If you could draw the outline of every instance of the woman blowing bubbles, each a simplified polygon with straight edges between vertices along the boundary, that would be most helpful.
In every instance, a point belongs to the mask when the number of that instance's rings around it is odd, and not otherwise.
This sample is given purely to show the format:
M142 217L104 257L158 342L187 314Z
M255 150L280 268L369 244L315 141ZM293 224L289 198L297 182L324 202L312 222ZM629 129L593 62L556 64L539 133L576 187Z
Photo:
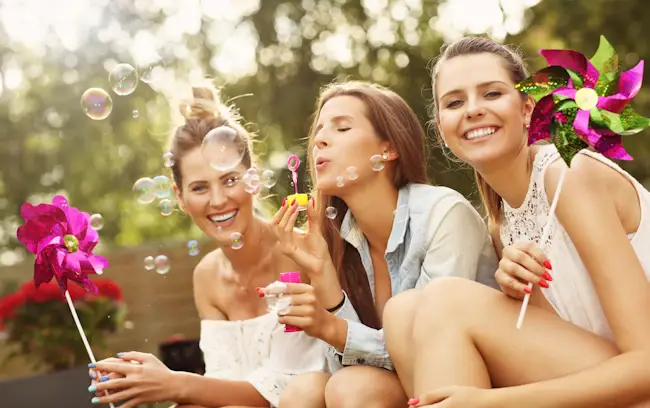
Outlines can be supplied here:
M323 343L303 333L284 333L284 326L278 323L277 315L267 313L266 301L258 295L256 288L264 287L277 280L280 273L297 270L294 262L282 253L269 224L253 214L254 200L242 179L247 169L254 165L251 138L231 111L217 101L217 92L209 87L193 88L194 101L180 108L186 120L173 134L171 151L176 159L173 167L174 187L180 207L219 248L206 255L194 270L194 298L201 320L201 345L206 365L206 376L171 371L152 355L134 352L121 354L119 359L100 362L94 367L102 374L110 373L99 382L94 381L89 390L98 396L92 399L95 404L125 401L123 407L132 408L139 404L166 401L210 407L240 406L257 407L280 406L284 408L314 408L323 406L322 383L320 392L297 388L292 391L291 398L281 396L286 386L300 373L330 371ZM217 131L227 132L226 138L238 142L242 160L234 166L216 166L202 155L202 142ZM237 151L228 151L229 157L237 155ZM112 392L108 397L104 395L105 390ZM302 281L310 281L306 275ZM134 360L141 364L129 364Z
M313 183L317 190L317 199L308 208L309 232L305 235L293 233L293 227L298 213L295 206L285 203L272 222L285 251L311 278L311 285L289 285L293 306L280 318L281 322L303 327L308 333L331 344L331 351L346 367L335 373L327 383L325 397L328 408L377 408L406 406L407 397L395 373L391 359L400 354L398 350L389 357L385 347L381 315L393 295L407 291L401 298L407 303L415 302L420 292L409 289L420 288L441 277L455 276L494 285L493 274L497 267L496 255L483 221L469 202L456 191L443 187L427 185L426 137L417 116L403 99L393 92L380 86L361 82L348 82L325 87L320 95L309 141L310 164ZM410 332L413 316L412 312L398 316L404 332ZM397 370L408 377L413 361L401 358Z
M606 158L585 150L576 155L569 170L554 145L527 145L527 130L535 102L514 87L528 75L520 58L511 50L486 38L465 38L447 47L433 70L434 112L440 135L455 155L475 168L494 239L503 246L497 278L506 295L468 280L444 279L432 283L414 307L416 315L413 330L405 333L394 311L386 310L385 326L388 348L399 370L400 361L416 361L412 371L403 372L414 379L408 390L416 406L453 407L646 407L650 396L650 194L640 183ZM567 172L555 213L558 221L548 241L542 244L549 250L545 255L538 246L549 212L549 197L554 197L562 171ZM515 327L528 281L535 284L523 328Z

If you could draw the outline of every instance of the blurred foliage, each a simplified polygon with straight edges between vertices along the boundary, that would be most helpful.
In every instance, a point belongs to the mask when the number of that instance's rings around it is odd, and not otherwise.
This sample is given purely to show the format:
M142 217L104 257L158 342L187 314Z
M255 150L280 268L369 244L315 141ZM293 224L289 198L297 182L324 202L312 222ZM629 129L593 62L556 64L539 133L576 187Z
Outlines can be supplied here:
M102 232L103 244L131 246L150 240L197 235L186 216L161 217L154 205L139 205L130 190L135 179L164 173L161 157L167 137L173 127L172 118L184 84L210 74L223 89L224 99L236 98L234 103L259 137L258 149L266 165L281 171L273 193L281 197L290 189L289 174L273 153L290 151L304 155L304 141L319 88L332 80L350 78L374 81L387 85L403 96L427 124L427 100L432 98L427 64L437 55L445 37L435 29L441 0L362 0L224 1L181 2L95 1L100 8L76 40L76 47L66 46L53 33L40 48L26 46L7 35L0 24L0 70L6 87L0 98L0 247L6 251L17 249L15 235L20 205L26 200L40 201L62 191L76 207L103 214L105 225ZM525 29L520 33L506 38L506 42L520 45L534 69L545 65L537 52L539 48L570 47L592 56L601 33L610 40L626 65L631 67L640 58L650 58L650 43L641 40L650 36L650 15L643 0L545 0L525 11ZM128 49L130 44L148 36L157 41L157 52L164 58L168 74L162 82L150 85L142 83L130 97L113 95L113 112L105 121L92 121L81 111L79 97L87 87L107 87L108 70L117 62L133 63L140 56ZM450 161L435 147L431 152L431 174L434 182L455 188L476 200L475 188L469 171ZM254 56L257 63L252 69L242 67L226 74L219 70L239 44L232 34L247 31L257 43ZM629 138L629 150L636 160L624 166L643 182L650 178L650 144L643 134ZM650 92L642 91L634 106L640 114L650 115ZM6 79L18 71L22 76L22 86L9 90ZM199 4L196 18L180 19L190 4ZM227 4L236 4L241 15L234 16ZM501 1L503 10L511 2ZM267 201L276 206L274 196ZM141 113L134 119L133 110Z

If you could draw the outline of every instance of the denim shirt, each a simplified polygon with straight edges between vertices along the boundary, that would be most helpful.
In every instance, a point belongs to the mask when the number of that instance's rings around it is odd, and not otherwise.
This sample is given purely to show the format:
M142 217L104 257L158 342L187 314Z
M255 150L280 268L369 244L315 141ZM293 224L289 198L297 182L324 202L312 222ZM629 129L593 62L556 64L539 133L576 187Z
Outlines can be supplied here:
M410 184L399 190L397 207L385 254L393 295L412 288L422 288L433 279L453 276L471 279L498 289L494 276L498 264L498 259L484 221L468 200L454 190L444 187L416 184ZM395 370L384 344L383 329L377 330L362 324L347 295L344 304L336 315L347 320L348 330L345 347L342 353L330 346L328 351L339 356L343 365L370 365ZM374 300L375 294L375 280L368 242L358 228L352 215L348 209L341 226L340 236L358 250L366 272Z

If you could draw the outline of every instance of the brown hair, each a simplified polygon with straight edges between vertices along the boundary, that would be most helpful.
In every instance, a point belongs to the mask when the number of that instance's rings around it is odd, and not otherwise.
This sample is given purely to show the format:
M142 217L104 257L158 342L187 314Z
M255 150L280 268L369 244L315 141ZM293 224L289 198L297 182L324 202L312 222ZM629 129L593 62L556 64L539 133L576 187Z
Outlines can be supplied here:
M242 164L249 168L255 161L252 148L252 136L240 123L241 119L233 106L227 106L220 101L219 93L212 85L192 86L192 100L182 102L179 107L180 113L185 118L185 123L177 127L172 134L169 151L173 154L174 163L171 168L174 180L178 188L182 190L182 176L180 168L180 161L189 151L202 146L203 140L210 131L221 126L227 126L236 132L239 144L239 148L243 150Z
M342 83L335 83L323 88L317 101L309 138L309 152L313 152L316 126L321 109L326 102L338 96L354 96L364 103L367 117L379 138L388 141L398 157L394 162L389 163L394 186L398 189L410 183L428 183L427 169L426 136L423 128L417 116L407 103L398 95L392 91L379 85L356 81ZM351 244L341 239L340 230L343 217L348 208L343 200L335 196L326 196L316 191L317 196L319 219L325 240L328 244L331 257L338 272L341 284L363 323L369 327L380 328L381 324L374 305L367 275L357 251ZM330 206L335 208L340 216L332 220L325 217L325 209ZM313 157L310 155L309 166L312 183L317 184Z
M458 56L485 53L489 53L500 57L504 62L513 82L518 83L528 77L528 72L525 64L519 52L485 37L469 36L447 45L441 49L441 54L435 62L432 69L432 84L433 96L430 110L433 121L437 120L438 109L436 97L436 80L442 64L446 61ZM502 198L489 185L476 170L474 170L475 178L482 201L484 207L488 217L488 224L491 232L497 232L502 214ZM526 94L522 93L522 99L526 99Z

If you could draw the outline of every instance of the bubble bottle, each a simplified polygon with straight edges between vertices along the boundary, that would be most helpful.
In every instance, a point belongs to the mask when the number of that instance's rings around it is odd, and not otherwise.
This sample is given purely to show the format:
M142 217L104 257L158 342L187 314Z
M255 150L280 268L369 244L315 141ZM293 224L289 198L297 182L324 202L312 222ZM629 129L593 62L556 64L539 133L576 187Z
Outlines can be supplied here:
M286 272L280 274L280 282L287 283L301 283L300 274L299 272ZM285 332L299 332L303 330L299 328L291 325L285 325Z
M288 167L292 174L292 179L294 187L294 193L286 197L286 201L289 206L293 204L294 201L297 201L299 211L306 210L309 202L309 198L308 194L304 193L298 193L298 187L297 180L298 178L297 171L300 164L300 160L297 155L293 154L288 159Z

